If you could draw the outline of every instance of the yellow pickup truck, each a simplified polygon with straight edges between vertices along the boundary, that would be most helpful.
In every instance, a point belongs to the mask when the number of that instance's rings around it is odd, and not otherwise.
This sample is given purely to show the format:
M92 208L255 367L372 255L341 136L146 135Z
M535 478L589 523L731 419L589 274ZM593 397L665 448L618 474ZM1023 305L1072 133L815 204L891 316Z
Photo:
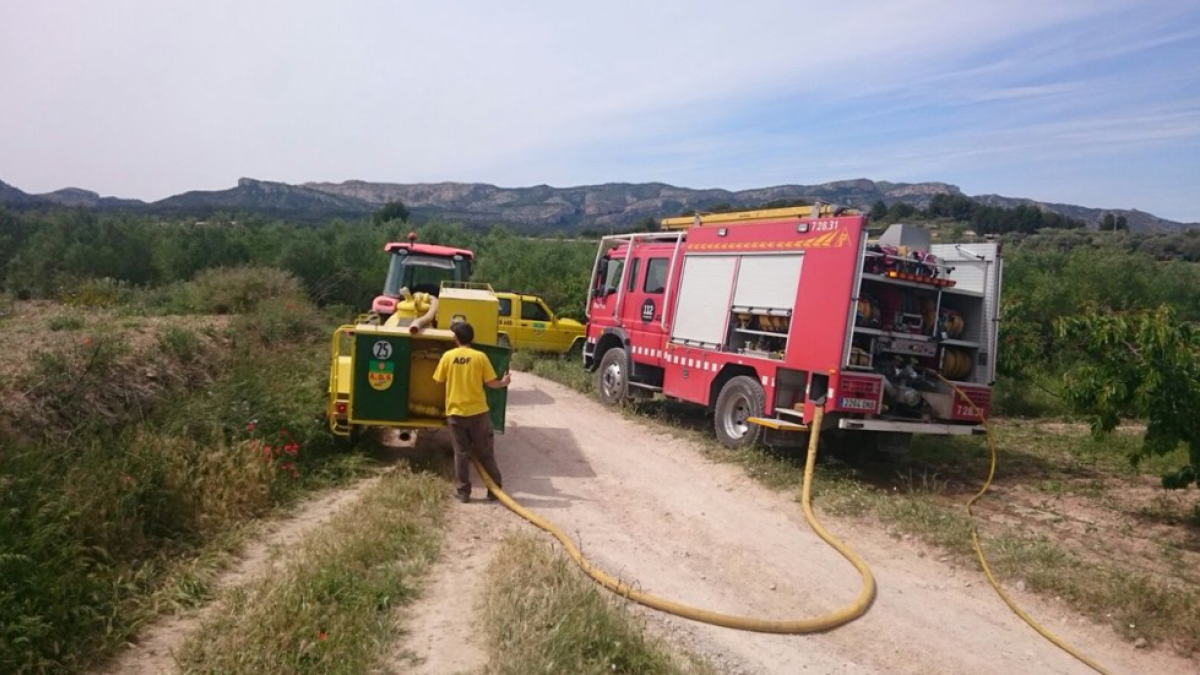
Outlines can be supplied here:
M504 334L500 338L501 346L508 346L516 350L523 350L566 353L581 345L584 339L585 328L580 322L566 318L557 318L540 297L518 293L496 292L499 303L499 323L498 330ZM504 344L506 336L508 345Z

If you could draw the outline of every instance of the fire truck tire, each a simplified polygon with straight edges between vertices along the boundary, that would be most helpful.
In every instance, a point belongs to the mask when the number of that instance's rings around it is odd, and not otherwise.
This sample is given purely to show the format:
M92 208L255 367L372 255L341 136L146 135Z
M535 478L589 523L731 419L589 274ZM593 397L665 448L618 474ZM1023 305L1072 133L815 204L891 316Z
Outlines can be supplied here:
M619 406L628 399L628 360L625 350L621 348L612 348L604 353L597 371L597 391L600 401L607 406Z
M765 393L761 385L755 378L743 375L734 377L723 386L718 396L714 410L714 425L717 438L725 446L731 448L742 448L751 446L759 439L763 427L747 422L746 418L761 416L765 408Z

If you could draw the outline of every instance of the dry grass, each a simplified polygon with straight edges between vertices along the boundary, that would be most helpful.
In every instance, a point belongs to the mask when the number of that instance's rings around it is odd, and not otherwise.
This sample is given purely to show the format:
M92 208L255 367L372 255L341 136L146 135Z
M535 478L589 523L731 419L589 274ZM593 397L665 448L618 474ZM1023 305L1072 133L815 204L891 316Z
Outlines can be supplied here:
M487 591L484 602L484 616L492 665L488 669L489 675L526 675L530 673L569 673L577 675L625 674L630 675L710 675L716 671L694 656L676 656L662 641L648 637L640 620L625 606L592 583L554 546L531 534L513 534L505 540L487 572Z

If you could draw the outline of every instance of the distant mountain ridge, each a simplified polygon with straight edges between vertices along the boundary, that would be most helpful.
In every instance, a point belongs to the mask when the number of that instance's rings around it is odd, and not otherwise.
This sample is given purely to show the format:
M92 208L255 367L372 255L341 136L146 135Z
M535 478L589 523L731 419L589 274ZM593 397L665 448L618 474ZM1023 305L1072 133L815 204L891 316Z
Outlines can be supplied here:
M444 219L474 225L508 224L524 230L576 232L585 229L623 228L645 220L675 215L686 209L702 210L722 203L737 208L754 208L771 201L818 200L867 209L879 199L889 204L901 202L924 208L936 194L963 194L957 186L941 182L901 183L855 179L812 185L784 185L736 191L721 189L688 189L661 183L618 183L560 188L542 185L512 189L479 183L452 183L400 184L352 180L339 183L313 182L298 185L241 178L236 187L217 191L191 191L152 203L102 196L76 187L34 196L0 181L0 204L16 208L35 208L56 205L168 215L204 216L216 212L248 212L314 223L336 217L355 218L368 215L389 201L401 200L418 219ZM1097 226L1104 214L1125 215L1131 231L1154 232L1200 228L1200 223L1185 224L1160 218L1141 210L1101 209L988 194L970 197L984 204L1008 207L1031 205Z

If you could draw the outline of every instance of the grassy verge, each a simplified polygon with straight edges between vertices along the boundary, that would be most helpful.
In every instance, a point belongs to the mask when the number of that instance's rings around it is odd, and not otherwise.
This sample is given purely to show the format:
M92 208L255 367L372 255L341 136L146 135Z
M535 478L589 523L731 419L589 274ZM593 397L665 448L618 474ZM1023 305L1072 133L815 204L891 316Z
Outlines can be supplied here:
M361 674L377 663L398 631L397 609L413 599L421 573L433 560L440 544L440 521L446 502L445 484L440 478L399 468L384 476L379 484L369 489L354 508L338 515L289 552L277 564L276 571L260 581L231 591L223 610L187 642L180 658L183 673Z
M513 370L530 373L568 386L582 393L589 394L594 391L595 376L582 368L580 357L572 356L540 355L526 351L514 352L510 365Z
M986 554L995 571L1008 583L1022 581L1031 590L1066 601L1077 612L1110 626L1128 640L1142 637L1188 655L1200 651L1200 589L1181 580L1145 573L1134 566L1108 564L1085 558L1050 537L986 523L981 526ZM836 515L878 520L896 537L914 537L944 550L963 565L976 565L969 541L970 523L963 507L986 475L989 456L981 439L947 439L930 437L916 439L911 456L901 464L883 467L843 462L825 452L822 468L813 488L819 508ZM1077 480L1069 484L1056 479L1069 475L1078 478L1083 471L1126 477L1155 471L1179 459L1175 457L1156 458L1135 470L1125 458L1138 439L1133 433L1096 441L1075 425L1064 425L1069 433L1040 434L1034 421L999 420L996 439L1002 454L998 480L1033 484L1035 489L1059 491L1067 484L1097 500L1109 499L1097 481ZM627 416L690 439L713 460L740 465L748 475L775 489L798 490L803 468L803 455L760 448L732 451L717 445L706 423L691 410L661 400L626 408ZM581 374L582 368L556 359L532 360L523 369L588 394L593 382Z
M264 300L244 314L212 323L201 317L171 317L122 331L84 311L52 339L28 340L32 318L2 327L0 338L9 356L23 345L29 345L0 381L0 577L0 673L76 673L115 651L149 621L171 609L196 605L210 597L217 572L257 519L291 503L310 489L337 484L364 471L361 458L336 452L331 437L314 418L323 407L326 325L333 325L301 297Z
M507 538L488 569L484 616L492 665L488 672L493 675L524 675L530 673L571 673L577 675L622 673L632 675L707 675L716 672L696 657L677 657L663 642L647 636L639 619L581 574L563 554L537 536L516 533Z

